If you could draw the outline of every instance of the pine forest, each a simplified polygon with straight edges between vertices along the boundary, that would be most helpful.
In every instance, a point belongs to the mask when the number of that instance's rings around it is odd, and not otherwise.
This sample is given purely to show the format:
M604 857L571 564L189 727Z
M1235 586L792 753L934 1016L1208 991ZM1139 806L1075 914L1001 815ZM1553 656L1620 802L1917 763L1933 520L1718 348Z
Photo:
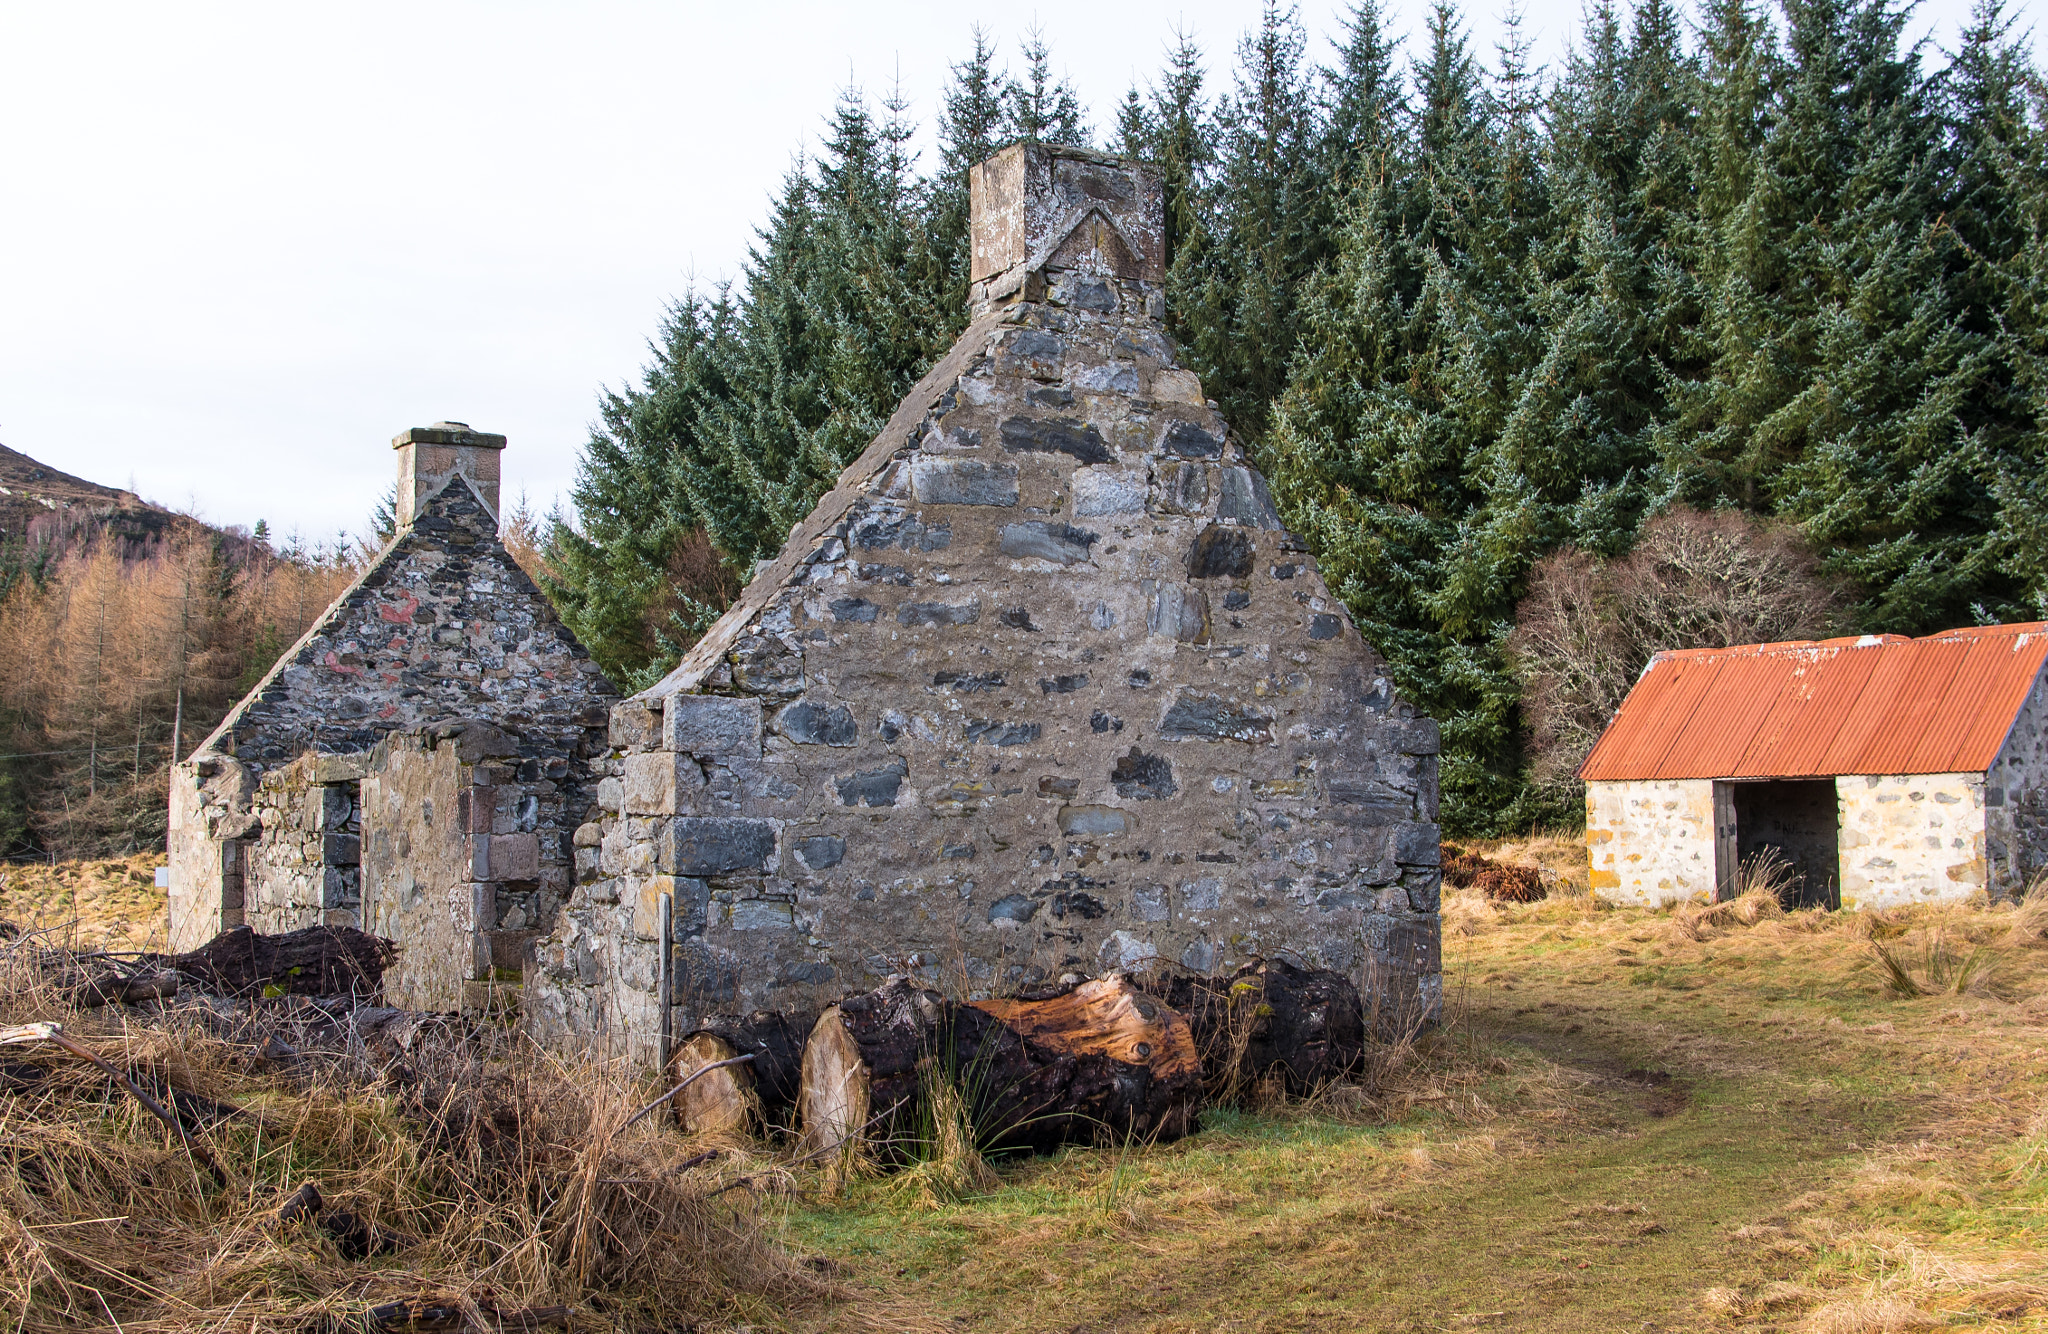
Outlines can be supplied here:
M1432 3L1415 50L1394 39L1389 11L1369 0L1352 7L1323 68L1296 12L1269 3L1218 79L1191 38L1107 115L1083 107L1038 33L1007 58L977 29L936 111L937 161L921 163L907 100L842 93L813 156L790 170L739 281L676 299L636 384L605 395L571 503L547 531L545 582L570 624L620 682L658 678L804 515L966 321L968 166L1013 141L1066 142L1156 162L1167 189L1170 322L1193 368L1270 477L1282 509L1410 700L1443 723L1444 825L1476 836L1580 820L1577 763L1654 649L1876 632L1907 634L2048 616L2043 390L2048 376L2048 91L1998 0L1981 0L1951 53L1908 41L1909 10L1888 0L1709 0L1695 13L1658 0L1593 5L1559 69L1537 69L1519 22L1494 52L1477 51L1452 0Z

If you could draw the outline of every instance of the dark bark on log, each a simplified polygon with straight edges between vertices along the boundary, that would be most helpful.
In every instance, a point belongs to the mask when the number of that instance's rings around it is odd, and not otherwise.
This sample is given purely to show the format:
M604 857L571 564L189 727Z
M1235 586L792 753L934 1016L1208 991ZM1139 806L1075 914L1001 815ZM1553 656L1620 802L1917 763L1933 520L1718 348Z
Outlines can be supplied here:
M1356 988L1345 976L1328 970L1306 969L1276 959L1250 961L1227 979L1183 974L1152 975L1142 981L1147 990L1186 1016L1203 1063L1210 1096L1217 1101L1236 1102L1269 1075L1281 1075L1291 1095L1304 1096L1356 1069L1362 1057L1366 1038L1362 1001Z
M289 994L319 996L351 995L368 1000L379 992L383 970L397 954L394 943L349 927L310 927L276 936L260 935L244 925L224 932L199 949L183 954L142 956L143 965L173 969L194 978L210 989L224 994L245 995L276 987Z
M793 1125L800 1088L804 1046L820 1015L815 1011L780 1012L758 1011L751 1014L711 1016L678 1045L675 1072L679 1078L714 1062L740 1055L753 1055L753 1062L709 1074L678 1097L678 1115L691 1130L722 1128L785 1130ZM746 1108L745 1124L735 1123L737 1108Z
M938 1080L958 1091L981 1151L1045 1147L1123 1137L1172 1139L1193 1130L1201 1071L1191 1033L1177 1014L1112 977L1052 999L959 1005L901 980L826 1010L805 1047L800 1104L804 1153L822 1155L852 1137L886 1161L913 1156L916 1141L930 1134L927 1095Z
M276 1216L279 1226L287 1226L316 1217L324 1205L323 1199L315 1183L307 1182L291 1195L278 1210Z

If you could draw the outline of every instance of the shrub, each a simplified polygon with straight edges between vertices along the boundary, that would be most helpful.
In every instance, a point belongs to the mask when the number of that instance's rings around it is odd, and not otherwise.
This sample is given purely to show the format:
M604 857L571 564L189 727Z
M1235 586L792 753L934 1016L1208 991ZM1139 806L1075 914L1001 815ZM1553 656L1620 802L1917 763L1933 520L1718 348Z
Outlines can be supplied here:
M1531 568L1528 593L1519 605L1510 648L1521 683L1531 782L1560 806L1579 807L1584 795L1577 770L1656 651L1821 637L1840 629L1843 601L1796 530L1736 512L1705 513L1680 506L1649 520L1628 555L1606 561L1573 546L1561 549Z

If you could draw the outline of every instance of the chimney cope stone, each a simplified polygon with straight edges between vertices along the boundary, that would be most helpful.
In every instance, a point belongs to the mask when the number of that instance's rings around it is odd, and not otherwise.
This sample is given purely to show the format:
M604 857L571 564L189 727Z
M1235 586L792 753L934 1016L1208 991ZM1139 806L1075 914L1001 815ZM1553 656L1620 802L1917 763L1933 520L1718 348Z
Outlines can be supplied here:
M399 460L395 522L401 531L411 524L427 500L458 476L466 479L496 521L499 514L500 488L500 454L506 446L506 436L474 431L466 423L443 421L428 427L411 428L393 439L393 449L399 452Z
M973 302L982 307L1021 293L1029 301L1050 271L1072 270L1146 284L1162 284L1166 277L1163 192L1157 171L1147 164L1054 144L1015 145L970 169Z

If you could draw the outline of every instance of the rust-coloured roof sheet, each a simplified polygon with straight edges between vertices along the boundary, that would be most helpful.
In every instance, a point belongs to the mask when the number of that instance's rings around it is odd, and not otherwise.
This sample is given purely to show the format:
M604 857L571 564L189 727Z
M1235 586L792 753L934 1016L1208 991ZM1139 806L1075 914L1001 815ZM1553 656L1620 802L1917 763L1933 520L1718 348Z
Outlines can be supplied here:
M1586 781L1698 778L1785 778L1979 771L1989 768L2048 659L2048 622L1956 629L1920 639L1880 636L1665 652L1655 655L1579 772Z

